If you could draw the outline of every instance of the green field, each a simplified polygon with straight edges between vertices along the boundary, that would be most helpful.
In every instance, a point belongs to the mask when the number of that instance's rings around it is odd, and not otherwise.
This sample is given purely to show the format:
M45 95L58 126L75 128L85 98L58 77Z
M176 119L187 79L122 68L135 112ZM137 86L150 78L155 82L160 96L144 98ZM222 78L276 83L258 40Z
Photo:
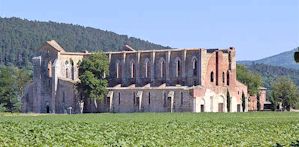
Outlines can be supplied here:
M290 146L299 143L299 113L263 112L258 113L165 113L142 113L120 114L96 114L74 115L37 115L7 114L0 114L0 145L17 146L27 145L31 146L50 145L48 146L58 145L79 146L77 145L90 146L101 146L108 145L131 146L135 145L140 146L225 146L233 145L244 146L270 146L278 144Z

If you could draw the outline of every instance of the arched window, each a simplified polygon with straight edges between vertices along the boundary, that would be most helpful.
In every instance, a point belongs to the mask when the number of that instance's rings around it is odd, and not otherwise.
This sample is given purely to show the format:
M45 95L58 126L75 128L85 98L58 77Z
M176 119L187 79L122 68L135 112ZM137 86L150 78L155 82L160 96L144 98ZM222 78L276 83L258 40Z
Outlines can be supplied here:
M176 77L179 77L181 74L181 61L178 57L176 60Z
M69 78L69 61L67 59L65 62L66 71L65 69L66 78Z
M131 78L134 78L135 76L135 65L134 61L131 61L130 68L130 74Z
M214 82L214 75L213 70L210 74L210 82Z
M145 73L144 72L145 76L144 74L145 78L148 78L150 75L150 63L148 58L146 58L145 61L145 69L144 71Z
M225 73L223 71L222 76L222 82L225 83Z
M165 61L162 57L160 60L160 77L163 78L165 74L165 69L166 71L165 66Z
M120 78L120 64L118 60L115 65L116 67L115 66L116 70L116 78Z
M197 74L197 69L198 71L197 65L198 67L198 62L196 58L195 57L192 61L192 64L193 76L196 76Z
M228 71L227 73L227 86L229 86L230 82L229 84L230 78L230 76Z

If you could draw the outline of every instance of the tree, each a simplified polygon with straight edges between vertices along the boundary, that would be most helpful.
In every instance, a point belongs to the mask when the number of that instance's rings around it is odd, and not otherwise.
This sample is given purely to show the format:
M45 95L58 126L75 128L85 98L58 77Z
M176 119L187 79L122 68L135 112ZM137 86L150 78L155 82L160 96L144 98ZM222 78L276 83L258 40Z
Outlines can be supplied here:
M230 112L231 104L231 97L228 89L227 92L227 111Z
M262 84L262 81L261 76L255 73L248 70L245 66L241 65L237 65L237 78L238 80L246 85L247 85L248 89L248 93L251 95L253 95L257 93L259 89L259 88Z
M23 96L23 92L25 85L31 78L30 79L30 74L27 70L21 69L19 69L15 67L2 66L1 68L0 66L0 111L17 112L19 112L21 107L21 97Z
M260 100L260 96L259 91L256 95L257 103L257 111L260 111L261 107Z
M273 100L276 104L279 102L281 103L284 110L291 110L289 109L295 106L295 105L298 101L297 96L298 98L298 91L296 86L289 78L285 77L278 77L271 85L271 95Z
M96 103L96 100L102 100L107 92L106 86L107 87L108 86L108 82L106 78L109 74L109 62L107 57L104 53L100 52L95 52L97 53L92 54L88 57L83 59L81 63L79 63L79 77L80 81L76 85L78 92L82 95L81 99L85 102L89 99L93 99Z
M246 104L246 100L244 92L242 92L242 106L243 112L245 112Z

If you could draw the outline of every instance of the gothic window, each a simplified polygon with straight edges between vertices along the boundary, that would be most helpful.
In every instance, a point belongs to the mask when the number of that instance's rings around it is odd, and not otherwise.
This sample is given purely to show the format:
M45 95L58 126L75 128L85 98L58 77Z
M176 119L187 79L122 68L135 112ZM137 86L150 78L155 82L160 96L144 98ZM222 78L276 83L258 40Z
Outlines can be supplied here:
M176 77L179 77L181 74L181 61L178 57L176 60Z
M163 58L161 58L160 61L160 77L163 78L165 74L165 69L166 71L165 66L165 62Z
M210 82L214 82L214 75L213 70L210 74Z
M222 82L225 83L225 73L223 71L222 76Z
M130 74L131 78L134 78L135 76L135 65L134 61L131 61L130 68Z
M196 58L194 58L192 62L192 64L193 76L196 76L197 74L197 69L198 71L197 65L198 67L198 62Z

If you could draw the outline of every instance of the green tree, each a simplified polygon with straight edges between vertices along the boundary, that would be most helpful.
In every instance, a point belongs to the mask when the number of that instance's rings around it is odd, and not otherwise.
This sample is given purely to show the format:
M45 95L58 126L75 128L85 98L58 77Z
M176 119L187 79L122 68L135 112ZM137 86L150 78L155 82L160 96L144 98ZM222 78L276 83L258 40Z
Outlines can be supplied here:
M256 94L257 104L257 111L260 111L261 107L260 100L260 94L258 93Z
M295 107L294 106L298 101L297 96L298 98L298 91L296 86L289 78L285 77L280 77L273 81L273 82L271 85L271 91L272 101L277 104L278 102L282 103L282 106L284 110L290 110L291 107Z
M237 65L237 78L238 80L246 85L247 85L248 89L248 93L251 95L253 95L257 93L259 88L262 84L262 81L261 76L255 73L248 70L245 66L241 65Z
M21 105L21 98L23 95L24 88L26 83L30 80L30 74L27 70L21 69L19 69L15 67L1 66L0 69L0 106L1 111L18 112L20 111Z
M110 75L109 74L109 62L107 57L104 53L100 52L95 52L97 53L92 54L88 57L83 59L81 63L79 63L79 76L80 82L77 83L77 88L78 92L82 95L81 100L82 100L86 103L87 100L91 99L95 101L98 100L102 100L107 92L106 86L107 87L108 86L108 82L106 76ZM84 112L88 111L85 107Z
M244 92L242 92L242 106L243 112L245 112L246 104L246 100Z

